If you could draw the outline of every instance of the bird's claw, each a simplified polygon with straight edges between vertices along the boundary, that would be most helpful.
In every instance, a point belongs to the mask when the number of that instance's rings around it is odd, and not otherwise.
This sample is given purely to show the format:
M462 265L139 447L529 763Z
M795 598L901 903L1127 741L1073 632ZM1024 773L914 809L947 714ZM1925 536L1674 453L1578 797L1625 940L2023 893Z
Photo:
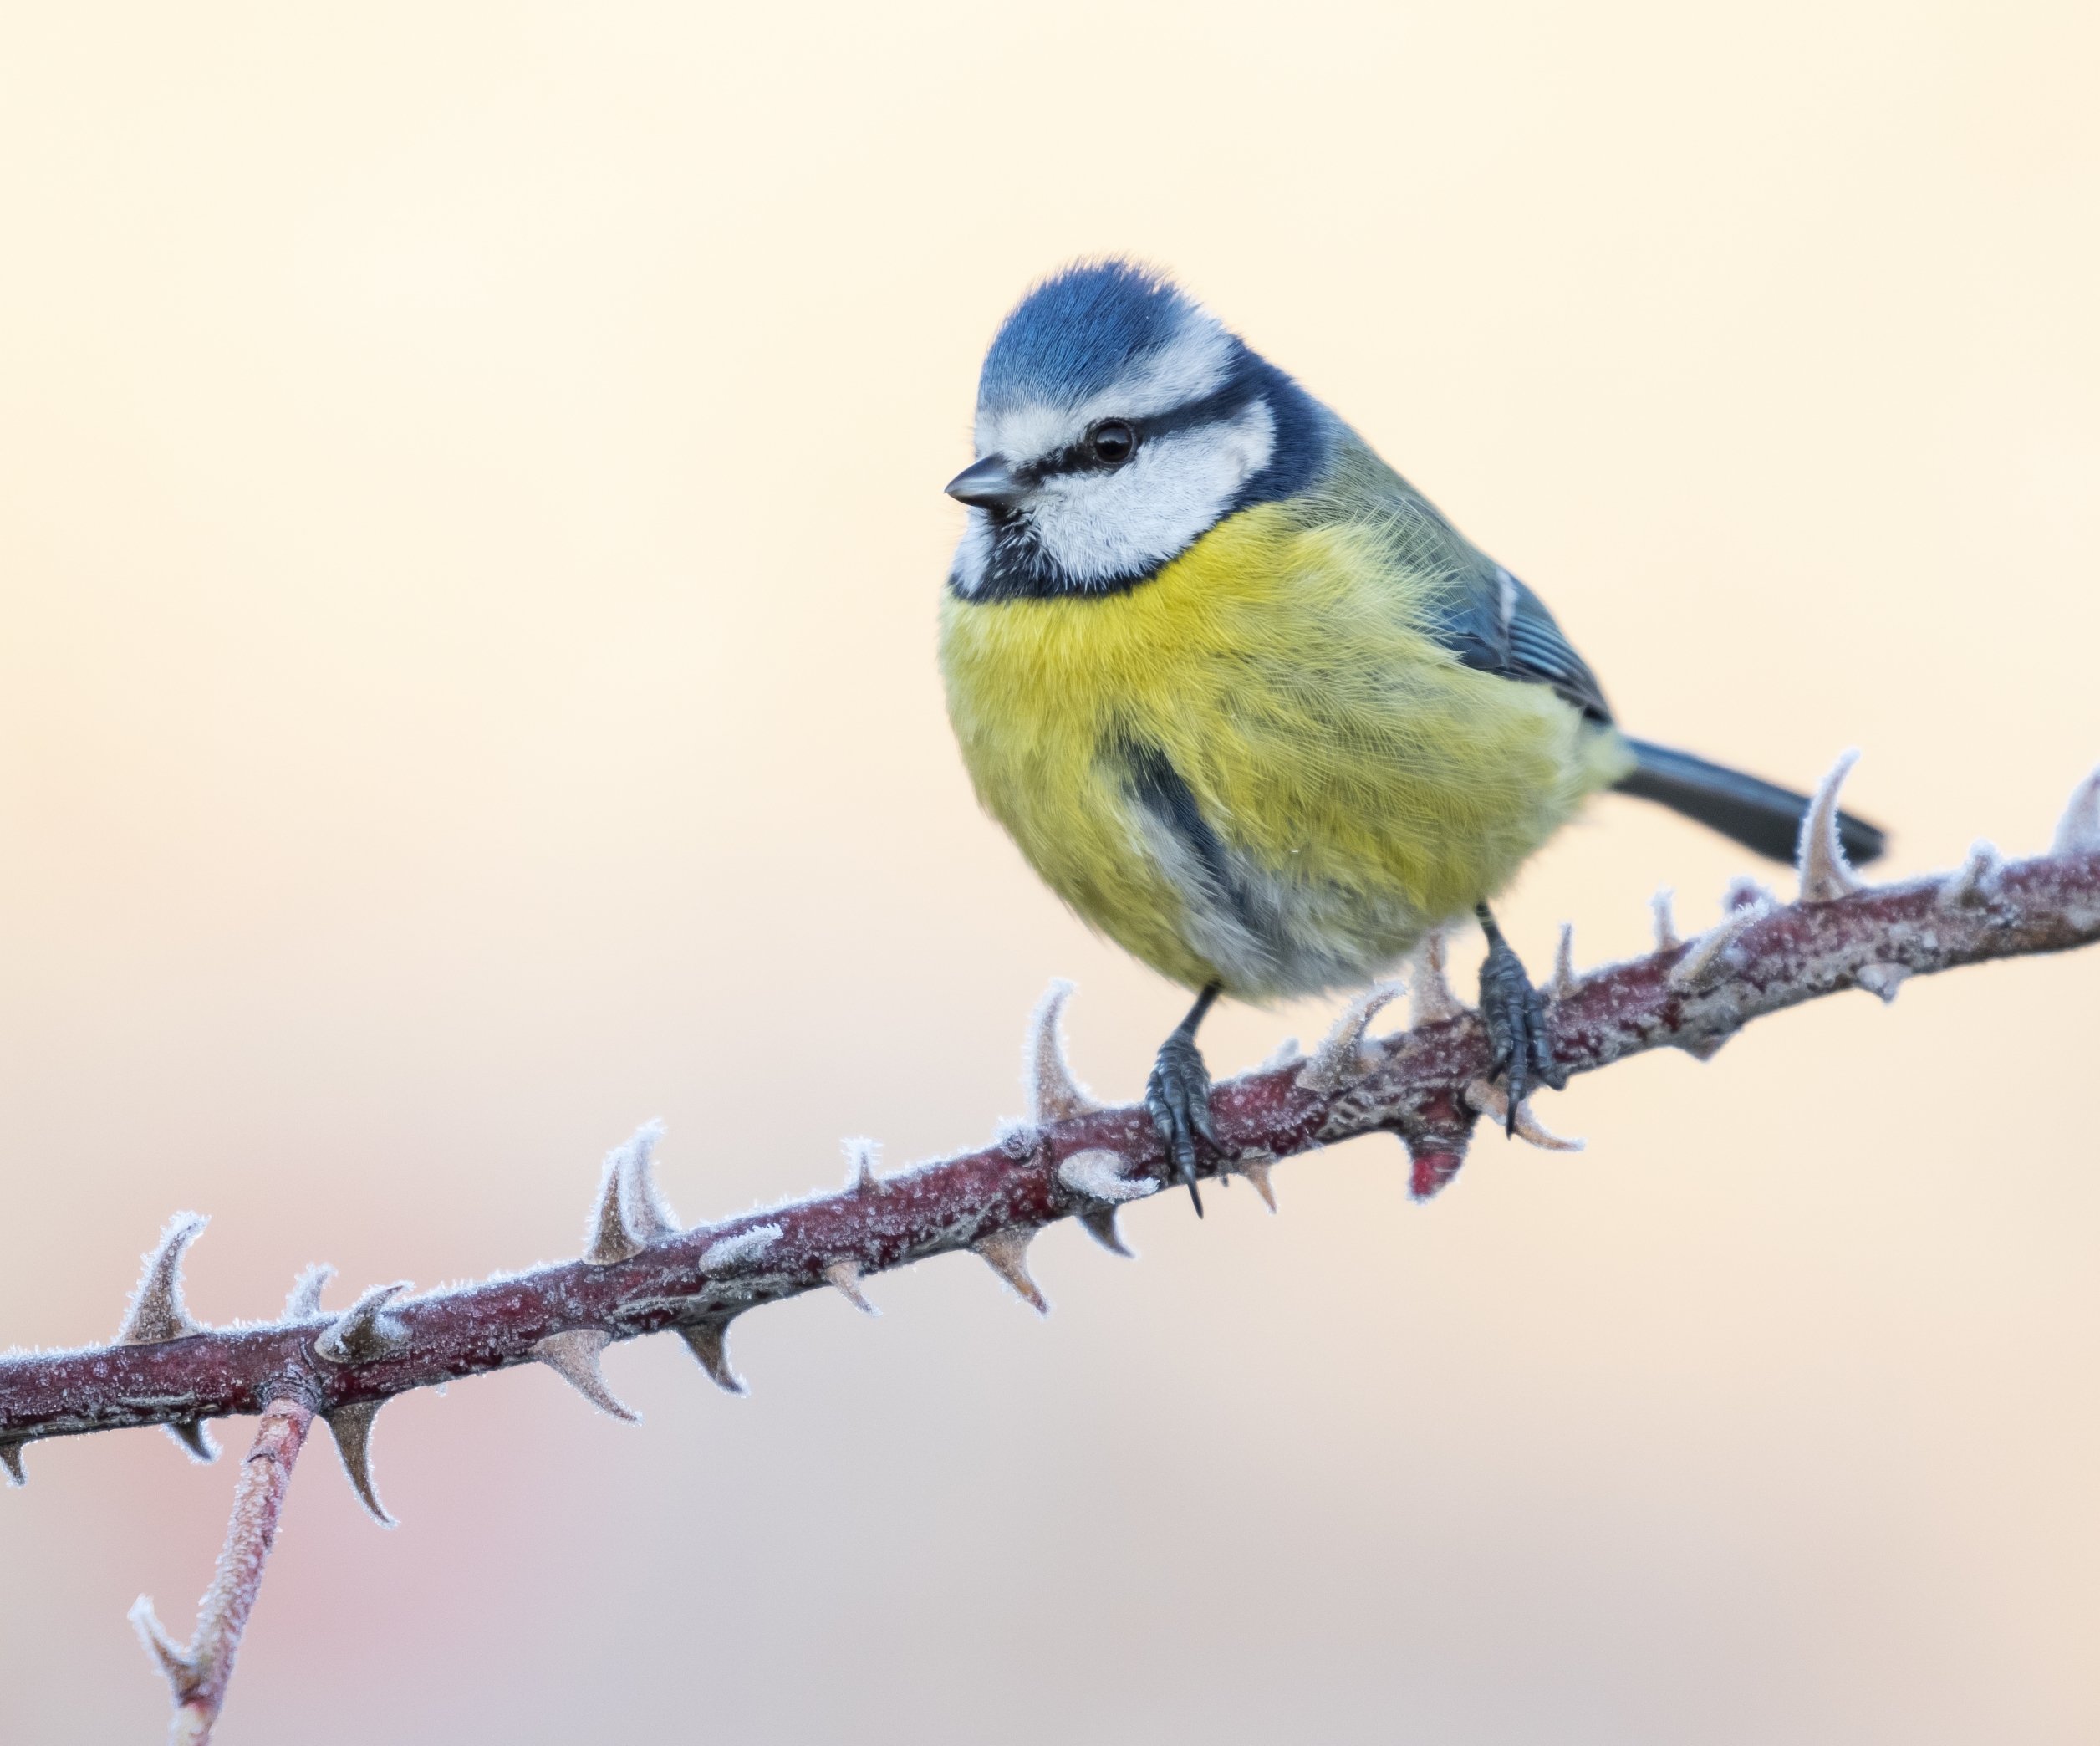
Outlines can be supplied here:
M1491 929L1489 950L1480 974L1480 1006L1491 1049L1490 1079L1503 1078L1506 1094L1506 1134L1515 1135L1520 1106L1535 1084L1543 1084L1555 1090L1565 1089L1567 1076L1553 1059L1548 1031L1545 997L1533 987L1518 956L1497 932Z
M1204 1212L1196 1177L1197 1139L1218 1150L1210 1107L1210 1075L1193 1037L1177 1031L1161 1045L1147 1085L1144 1103L1165 1148L1172 1178L1187 1185L1198 1217Z

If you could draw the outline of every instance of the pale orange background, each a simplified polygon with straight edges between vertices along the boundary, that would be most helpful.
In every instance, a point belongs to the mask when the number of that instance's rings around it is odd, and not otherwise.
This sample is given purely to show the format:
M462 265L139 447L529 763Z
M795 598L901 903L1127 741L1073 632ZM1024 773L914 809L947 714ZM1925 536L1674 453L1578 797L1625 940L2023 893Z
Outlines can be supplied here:
M0 1340L60 1345L104 1337L164 1217L207 1210L191 1294L206 1318L271 1315L301 1265L431 1284L575 1252L601 1153L660 1114L669 1194L693 1218L841 1180L838 1136L879 1135L894 1163L982 1140L1016 1108L1022 1019L1052 975L1074 976L1073 1054L1100 1091L1128 1098L1183 998L1063 915L973 805L948 740L930 651L978 354L1028 279L1076 253L1128 248L1172 268L1552 600L1635 728L1805 783L1857 743L1856 804L1896 829L1895 872L1953 864L1977 835L2031 851L2100 747L2100 122L2091 7L972 4L899 7L16 7L0 60ZM1138 1209L1134 1267L1060 1228L1037 1245L1042 1325L966 1257L876 1282L877 1322L827 1295L752 1317L734 1336L752 1397L720 1396L667 1339L610 1355L641 1430L594 1416L548 1373L512 1374L391 1406L376 1437L393 1534L364 1519L324 1445L302 1469L222 1738L347 1741L1919 1743L2100 1739L2100 1191L2092 1109L2100 952L1838 998L1756 1028L1711 1063L1645 1058L1541 1104L1581 1158L1486 1144L1443 1200L1414 1208L1389 1141L1287 1165L1276 1221L1246 1191ZM0 1737L33 1742L156 1738L164 1698L122 1617L141 1589L186 1629L234 1477L140 1432L31 1449L29 1489L0 1498ZM1639 949L1656 886L1702 922L1743 858L1687 826L1613 800L1534 864L1506 918L1537 962L1568 916L1586 960ZM1316 1009L1222 1013L1207 1038L1221 1070L1325 1023Z

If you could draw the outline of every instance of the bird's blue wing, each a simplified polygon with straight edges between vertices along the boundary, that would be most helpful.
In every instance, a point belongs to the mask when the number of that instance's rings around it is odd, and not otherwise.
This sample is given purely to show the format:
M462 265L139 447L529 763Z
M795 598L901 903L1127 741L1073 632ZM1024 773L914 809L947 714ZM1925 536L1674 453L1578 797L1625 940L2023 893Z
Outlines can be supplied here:
M1343 502L1361 496L1370 500L1363 507L1379 523L1398 563L1426 587L1429 630L1465 665L1524 682L1544 684L1597 722L1611 723L1612 712L1595 676L1536 593L1477 549L1420 493L1365 449L1343 463L1343 477L1357 488L1338 493Z

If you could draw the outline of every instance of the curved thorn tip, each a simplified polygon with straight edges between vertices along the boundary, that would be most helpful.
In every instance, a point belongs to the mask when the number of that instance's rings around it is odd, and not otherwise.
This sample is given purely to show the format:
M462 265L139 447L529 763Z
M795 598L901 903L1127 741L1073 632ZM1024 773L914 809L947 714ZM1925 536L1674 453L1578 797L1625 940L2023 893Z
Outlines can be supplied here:
M1081 1116L1098 1112L1103 1107L1074 1077L1065 1055L1061 1031L1062 1012L1074 988L1071 982L1061 979L1053 982L1031 1016L1024 1072L1031 1119L1038 1126L1045 1126Z
M1860 755L1855 748L1843 753L1820 784L1802 820L1797 850L1801 900L1811 903L1832 901L1866 888L1847 861L1840 840L1838 797L1845 779Z
M169 1221L154 1249L145 1257L140 1279L130 1300L116 1340L120 1345L158 1344L206 1331L189 1312L184 1300L181 1270L185 1253L209 1221L201 1215L182 1212Z

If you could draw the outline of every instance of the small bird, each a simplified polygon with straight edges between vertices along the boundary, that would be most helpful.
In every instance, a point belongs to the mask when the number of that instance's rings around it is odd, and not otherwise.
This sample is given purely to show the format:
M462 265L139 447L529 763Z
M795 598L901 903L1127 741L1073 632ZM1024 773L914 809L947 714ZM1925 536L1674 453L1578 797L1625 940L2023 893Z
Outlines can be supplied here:
M1160 274L1116 258L1073 266L1037 284L1003 320L981 365L972 462L946 489L970 509L941 605L940 657L951 718L978 797L1051 888L1088 922L1196 998L1156 1054L1145 1100L1175 1173L1196 1202L1199 1146L1216 1151L1198 1027L1220 994L1256 1002L1366 983L1385 973L1430 930L1472 913L1486 936L1480 1004L1511 1125L1532 1085L1564 1085L1551 1051L1546 1005L1487 907L1524 862L1597 791L1613 789L1660 803L1770 858L1790 860L1808 803L1803 794L1619 732L1597 679L1536 594L1476 547L1339 417ZM1840 841L1859 864L1882 852L1882 832L1845 814Z

